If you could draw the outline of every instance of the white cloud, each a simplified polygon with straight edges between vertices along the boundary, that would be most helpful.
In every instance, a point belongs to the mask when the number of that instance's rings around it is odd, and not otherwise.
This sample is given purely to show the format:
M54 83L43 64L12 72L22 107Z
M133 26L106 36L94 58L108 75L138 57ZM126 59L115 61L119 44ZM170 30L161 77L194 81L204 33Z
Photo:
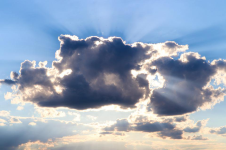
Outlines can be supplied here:
M0 126L5 126L5 124L4 123L0 123Z
M8 111L3 110L1 111L0 112L0 116L1 116L5 117L10 115L10 112Z
M69 111L68 114L68 115L75 116L73 120L74 121L80 121L80 117L81 115L77 113Z
M25 108L23 106L19 106L18 105L17 110L23 110Z
M37 124L34 122L30 122L29 125L34 126Z
M36 107L36 111L42 116L40 117L47 118L52 118L61 117L65 117L66 116L65 112L61 111L58 111L54 108L42 108L38 107L37 109Z
M0 122L2 123L7 122L6 120L0 118Z

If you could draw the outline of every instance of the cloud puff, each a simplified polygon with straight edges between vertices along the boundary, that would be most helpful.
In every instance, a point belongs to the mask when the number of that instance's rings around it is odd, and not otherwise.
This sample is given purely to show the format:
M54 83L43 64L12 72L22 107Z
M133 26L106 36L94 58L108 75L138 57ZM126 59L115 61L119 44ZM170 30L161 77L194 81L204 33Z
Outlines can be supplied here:
M171 130L175 128L175 126L173 124L169 123L163 123L157 122L149 123L151 122L148 122L144 123L138 123L137 122L136 127L133 128L137 131L149 132L153 132L167 130Z
M172 139L182 139L183 137L182 138L183 132L182 130L175 129L173 130L164 130L158 133L159 136L163 138L170 137Z
M176 60L169 57L162 57L150 63L157 68L157 72L165 79L164 87L154 90L151 96L151 101L149 105L148 109L153 111L155 113L161 115L177 115L184 114L190 112L196 111L197 109L206 105L206 106L214 104L220 100L223 100L225 94L225 90L220 88L215 89L211 86L206 86L211 80L213 76L217 73L217 69L216 65L212 65L205 60L205 58L201 57L198 53L194 53L190 52L191 53L185 53L181 55L180 59Z
M180 116L178 117L174 117L175 121L178 122L183 122L187 120L188 116Z
M17 82L10 79L2 79L4 80L0 80L0 83L3 83L9 85L13 85L17 83Z
M224 126L222 127L210 129L210 133L222 135L225 135L226 133L226 126Z
M105 126L102 130L101 134L111 134L115 135L116 132L120 133L133 132L139 132L152 133L155 135L164 139L166 138L175 139L199 140L207 140L207 139L201 136L197 136L189 137L191 136L186 137L183 133L187 132L191 133L200 132L202 128L206 125L209 119L198 121L194 124L189 123L194 122L187 118L189 117L187 115L183 116L175 117L159 117L155 118L146 116L138 115L137 116L133 116L133 118L129 117L129 119L119 119L114 123L110 125ZM190 126L186 126L186 125L190 124Z
M46 67L47 62L40 62L36 67L36 62L27 60L22 63L19 73L12 72L9 79L1 80L0 83L13 84L17 85L17 91L13 94L6 94L9 99L19 95L18 99L14 98L13 102L18 102L22 100L26 102L32 102L40 106L49 107L67 107L82 110L92 108L99 108L106 105L118 105L122 108L135 108L137 103L143 100L149 99L148 110L160 115L179 115L195 111L200 108L208 108L220 101L222 101L225 94L225 90L221 88L214 89L209 83L212 78L217 74L219 70L223 71L226 64L223 60L215 60L212 64L207 61L197 53L183 53L179 59L172 59L180 52L184 52L188 49L188 45L179 45L171 40L164 43L153 44L141 43L126 44L120 37L110 37L106 39L99 37L89 37L85 39L80 39L75 36L63 35L58 38L61 44L60 48L56 53L56 61L53 61L51 68ZM157 75L164 85L154 88L149 87L154 81L150 79Z
M199 132L202 127L205 126L208 120L207 118L207 120L197 121L198 122L194 125L196 126L191 127L189 126L184 129L185 132L193 133L194 132Z

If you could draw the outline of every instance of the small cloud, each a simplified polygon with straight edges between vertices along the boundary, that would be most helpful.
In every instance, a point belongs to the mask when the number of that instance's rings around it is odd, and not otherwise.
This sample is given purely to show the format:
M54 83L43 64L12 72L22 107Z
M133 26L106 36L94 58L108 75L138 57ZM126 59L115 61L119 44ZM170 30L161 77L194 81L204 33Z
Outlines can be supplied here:
M149 121L151 122L130 123L127 119L118 119L115 124L110 125L103 128L103 132L100 133L103 134L112 134L116 133L113 131L118 131L119 133L123 131L123 132L127 132L134 131L152 133L150 132L155 132L157 133L159 137L164 138L178 139L182 139L183 134L183 130L177 129L175 125L170 122L155 122Z
M0 116L5 117L10 115L10 112L8 111L3 110L1 111L0 112Z
M5 124L4 123L0 123L0 126L5 126Z
M73 112L69 111L68 114L68 115L75 116L73 120L74 121L80 121L80 114Z
M18 105L17 110L23 110L25 108L23 106L19 106Z
M31 122L27 125L35 126L37 124L35 122Z
M11 118L10 121L10 123L23 123L17 118Z
M223 127L215 128L210 129L210 133L214 134L225 135L226 135L226 126L221 126Z

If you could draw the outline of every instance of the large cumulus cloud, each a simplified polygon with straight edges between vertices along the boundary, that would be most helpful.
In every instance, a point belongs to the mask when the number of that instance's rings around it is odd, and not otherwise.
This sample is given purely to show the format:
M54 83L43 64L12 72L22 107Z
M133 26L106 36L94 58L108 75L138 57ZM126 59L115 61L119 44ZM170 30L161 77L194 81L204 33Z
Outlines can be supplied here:
M153 54L157 54L156 50L152 44L135 43L132 45L127 45L121 38L113 37L106 39L95 37L90 37L86 39L79 39L75 36L61 36L59 39L61 43L61 48L56 53L56 58L59 60L52 62L52 68L45 68L46 62L40 62L38 68L35 61L26 61L21 64L19 75L13 71L11 74L11 80L7 79L0 82L10 84L17 84L24 100L33 102L43 106L53 107L64 106L78 109L97 108L104 105L115 104L125 107L133 107L144 95L149 93L149 89L144 87L148 87L148 82L141 77L133 78L130 70L140 70L142 62L151 58ZM183 46L179 46L172 41L169 46L165 43L161 44L166 53L173 55L177 54L177 50L171 50L178 47L178 51L187 50Z
M0 82L11 85L17 85L16 95L19 95L22 100L35 103L41 106L50 107L67 107L81 110L91 108L98 108L105 105L109 105L113 104L121 106L121 108L134 108L138 102L149 98L148 110L160 115L179 115L195 111L200 108L214 104L224 96L224 90L220 88L215 89L207 83L217 74L218 70L224 71L225 64L223 60L218 60L211 64L196 53L185 53L181 55L180 59L174 59L173 56L177 56L178 52L183 52L188 49L188 45L178 45L177 43L168 41L164 43L152 44L140 43L126 44L121 38L115 37L111 37L106 39L99 37L89 37L85 39L80 39L75 36L63 35L59 37L61 44L60 48L56 53L56 61L53 61L51 68L46 67L47 62L41 62L36 67L36 62L27 60L22 63L19 73L11 72L11 79L0 80ZM157 75L164 79L164 86L156 89L150 87L151 82L149 77Z

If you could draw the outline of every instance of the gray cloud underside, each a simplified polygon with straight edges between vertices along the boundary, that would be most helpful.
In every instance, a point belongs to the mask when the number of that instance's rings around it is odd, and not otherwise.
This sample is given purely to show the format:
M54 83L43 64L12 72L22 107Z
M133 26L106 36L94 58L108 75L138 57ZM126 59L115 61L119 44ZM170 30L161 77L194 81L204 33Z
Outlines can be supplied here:
M211 128L210 133L217 134L221 135L226 134L226 126L223 126L223 127L212 129Z
M153 110L155 114L164 115L177 115L195 111L200 107L207 103L213 102L213 99L218 99L225 95L225 90L220 88L216 89L213 89L212 86L205 88L208 82L210 82L212 77L216 74L218 70L222 70L225 64L221 66L217 64L213 65L207 62L205 59L197 57L197 53L186 53L181 55L181 59L175 60L169 57L163 57L156 60L151 63L151 65L156 66L159 73L163 76L165 80L164 87L154 90L151 96L151 101L148 107L148 110ZM183 62L182 58L187 60ZM221 60L216 62L221 62Z
M187 139L184 135L184 132L194 133L199 132L202 127L206 125L206 121L197 121L197 122L194 127L190 127L190 126L182 128L178 128L175 123L180 118L179 122L182 122L181 118L186 118L186 116L182 116L180 117L175 117L170 119L166 118L162 118L163 120L162 121L140 120L137 122L132 123L130 122L126 119L119 119L113 124L109 126L103 127L103 132L99 133L105 135L111 134L116 135L124 135L126 131L127 132L138 132L155 133L160 137L164 139L167 138L174 139L178 139L197 140L206 140L208 139L200 135L197 136L195 135L192 137L188 136ZM209 132L214 133L218 131L216 131L212 130ZM223 132L224 129L222 127L222 131L220 128L218 132L221 131ZM137 117L141 119L142 116ZM183 119L184 122L187 119Z
M175 125L171 122L151 122L133 123L129 123L127 119L122 119L120 120L116 120L118 121L114 124L103 129L106 132L101 132L101 134L114 134L115 131L121 131L128 132L132 131L149 132L147 133L155 132L157 133L159 137L165 138L168 137L172 139L182 139L183 131L184 130L177 129Z
M187 127L183 130L186 132L194 133L195 132L199 132L202 127L203 126L202 121L198 121L195 125L195 127Z
M208 140L208 138L201 136L203 135L197 135L199 136L194 136L191 138L189 139L194 140Z
M195 111L200 107L207 103L211 103L224 95L224 90L220 89L215 89L211 87L204 88L219 69L225 68L225 62L219 59L214 65L201 58L196 57L197 53L185 53L181 55L188 61L182 61L182 59L174 59L170 56L175 56L179 52L185 52L186 46L176 44L175 42L163 42L161 48L155 48L153 44L137 43L132 45L126 44L121 38L113 37L106 39L98 37L91 37L84 39L80 39L70 36L61 36L59 39L61 43L61 47L56 54L58 60L53 62L51 68L47 68L44 63L40 63L39 67L35 67L35 62L26 61L21 64L21 68L19 74L12 72L11 79L0 80L0 82L11 85L15 84L19 86L19 91L25 101L29 101L37 104L41 106L52 107L60 107L62 106L81 110L91 108L98 108L102 106L113 104L121 106L123 108L135 108L135 104L144 97L148 97L151 91L149 82L146 78L148 74L154 74L158 73L165 78L164 88L154 89L150 99L151 101L148 106L148 110L160 115L179 115ZM132 70L138 71L145 68L151 73L146 73L138 74L135 78L131 73ZM159 54L164 50L164 57ZM154 65L156 69L151 68Z

